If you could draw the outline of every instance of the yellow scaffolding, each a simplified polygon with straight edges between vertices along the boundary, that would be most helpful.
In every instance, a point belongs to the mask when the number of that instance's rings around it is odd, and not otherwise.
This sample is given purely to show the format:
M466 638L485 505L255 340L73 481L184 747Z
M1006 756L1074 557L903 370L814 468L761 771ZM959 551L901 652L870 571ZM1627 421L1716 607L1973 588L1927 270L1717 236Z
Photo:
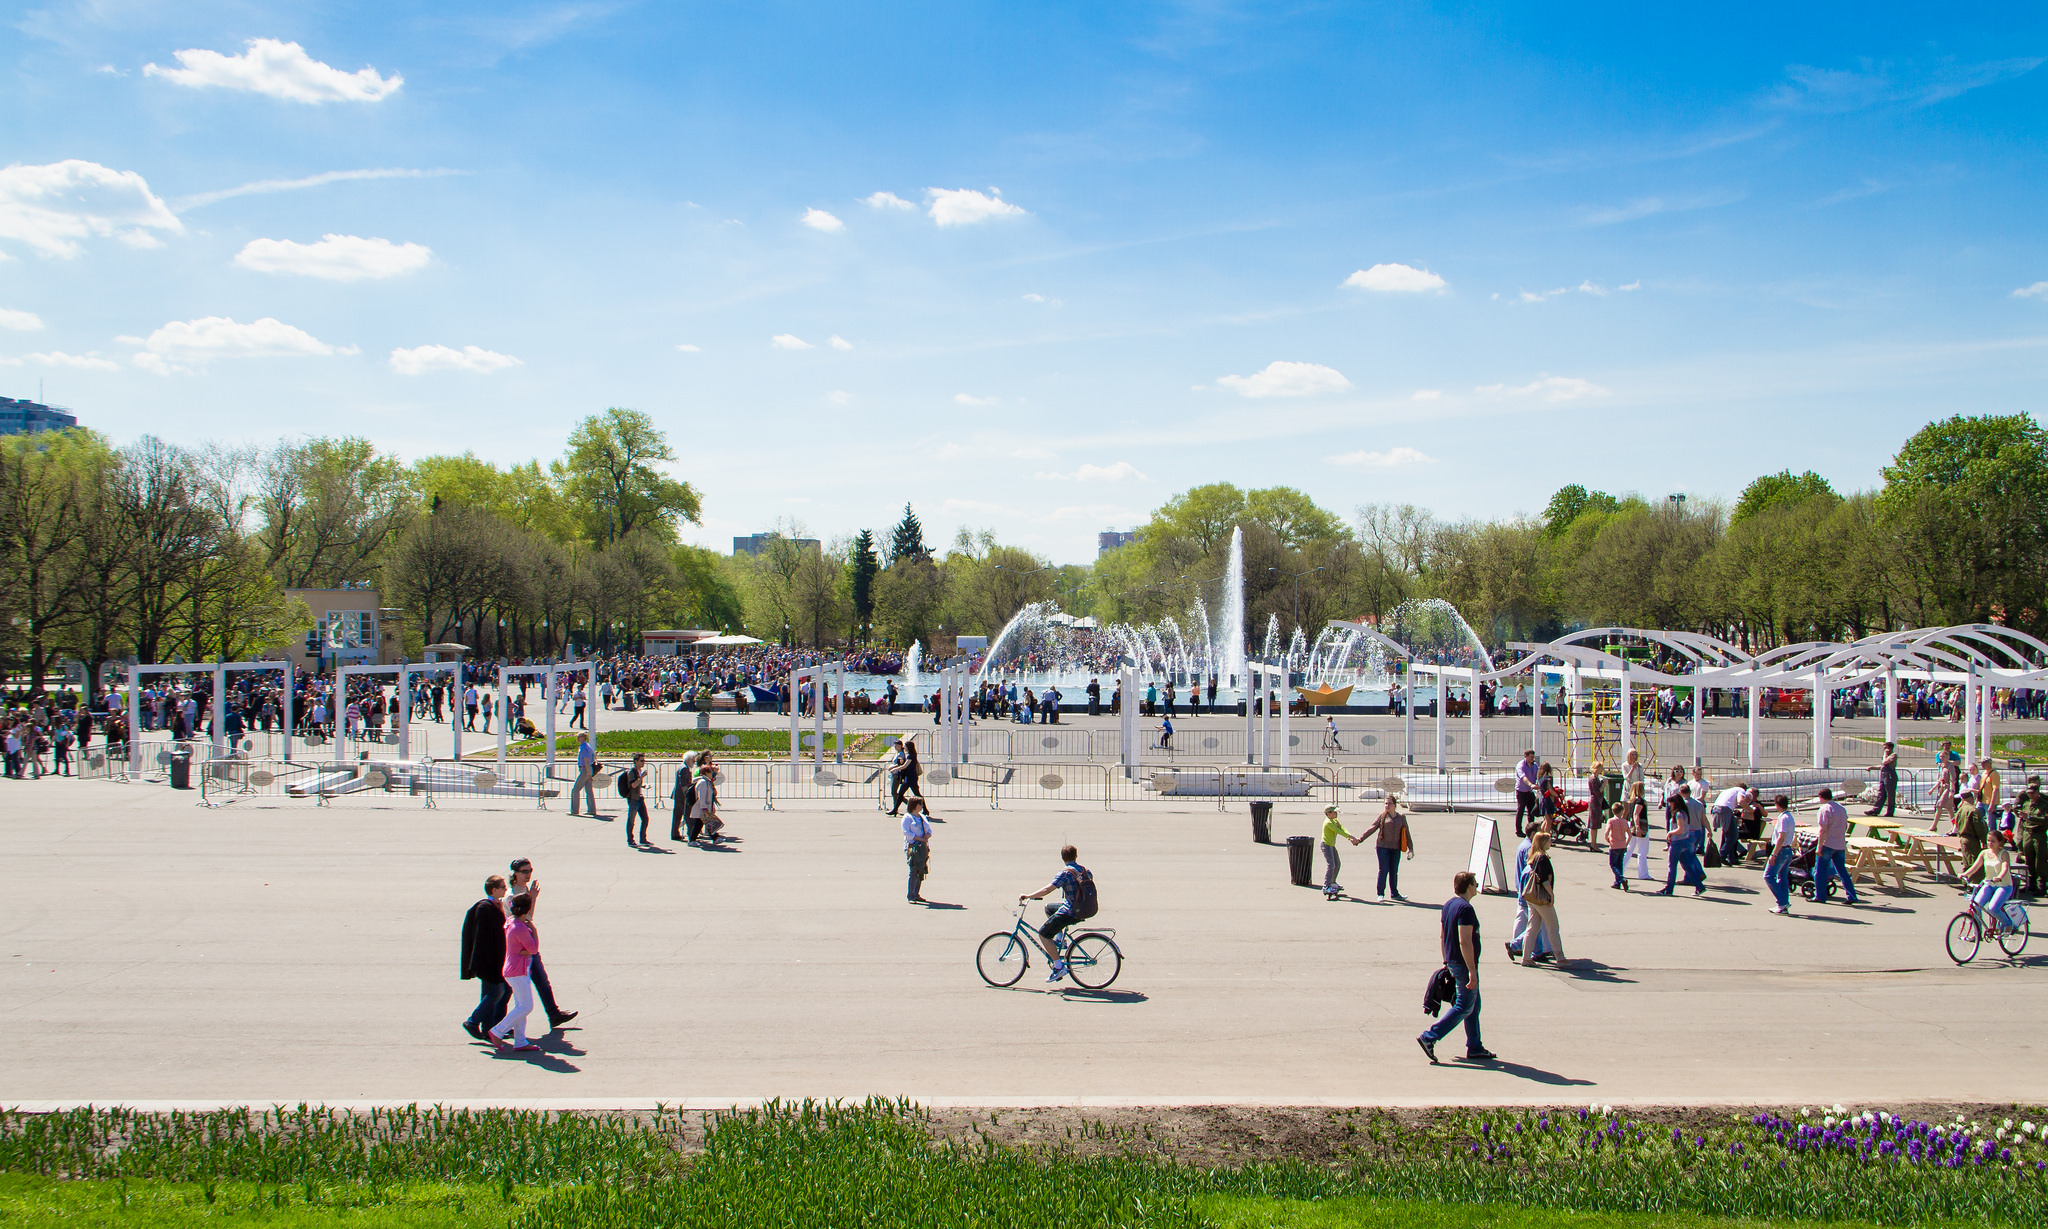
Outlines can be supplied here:
M1588 686L1570 700L1566 713L1565 772L1574 777L1584 774L1597 762L1608 771L1619 772L1623 763L1621 695L1618 685L1612 687ZM1655 706L1651 694L1639 689L1633 691L1634 711L1633 745L1647 776L1656 775ZM1583 680L1590 685L1601 680Z

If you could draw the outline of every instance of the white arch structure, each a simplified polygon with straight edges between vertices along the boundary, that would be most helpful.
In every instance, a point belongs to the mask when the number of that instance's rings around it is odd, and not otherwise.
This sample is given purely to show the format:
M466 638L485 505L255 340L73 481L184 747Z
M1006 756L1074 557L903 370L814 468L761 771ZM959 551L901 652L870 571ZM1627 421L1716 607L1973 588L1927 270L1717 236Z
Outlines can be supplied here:
M1446 771L1443 734L1446 682L1464 683L1476 698L1478 685L1528 673L1539 686L1545 660L1556 659L1569 689L1575 692L1580 677L1616 678L1620 681L1624 714L1636 687L1726 688L1748 692L1749 768L1756 769L1760 689L1767 687L1811 689L1814 768L1828 768L1833 691L1882 680L1885 686L1885 738L1897 741L1898 682L1906 680L1962 685L1966 760L1989 754L1991 710L1987 698L1994 688L2048 686L2048 643L2017 629L1991 624L1968 624L1878 633L1850 643L1812 642L1783 646L1753 655L1715 637L1699 633L1619 627L1588 628L1546 643L1510 643L1509 650L1522 654L1516 661L1488 670L1410 661L1409 673L1433 676L1438 690L1436 769ZM1689 672L1672 673L1634 664L1597 646L1610 638L1656 643L1672 649L1693 667ZM1471 766L1480 767L1480 706L1471 705ZM1694 761L1699 762L1699 703L1693 705ZM1634 746L1631 722L1623 720L1621 736L1624 754ZM1357 624L1332 622L1332 627L1357 628Z

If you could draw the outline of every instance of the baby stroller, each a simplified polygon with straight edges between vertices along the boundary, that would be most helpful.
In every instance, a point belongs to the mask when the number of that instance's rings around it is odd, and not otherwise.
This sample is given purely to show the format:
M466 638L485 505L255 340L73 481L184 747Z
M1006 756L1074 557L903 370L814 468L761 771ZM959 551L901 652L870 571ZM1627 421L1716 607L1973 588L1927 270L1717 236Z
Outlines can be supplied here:
M1817 837L1797 837L1797 851L1788 867L1788 884L1790 889L1798 892L1804 900L1813 900L1815 896L1815 869L1817 861L1818 841Z
M1544 795L1544 800L1555 839L1591 842L1592 834L1584 816L1589 806L1588 801L1567 799L1562 789L1553 785Z

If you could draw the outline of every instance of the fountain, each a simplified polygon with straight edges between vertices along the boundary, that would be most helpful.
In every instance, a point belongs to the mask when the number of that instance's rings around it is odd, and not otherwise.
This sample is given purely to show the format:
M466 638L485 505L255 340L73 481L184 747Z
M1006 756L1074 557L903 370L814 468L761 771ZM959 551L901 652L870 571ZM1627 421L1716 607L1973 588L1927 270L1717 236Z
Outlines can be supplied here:
M914 641L908 650L904 659L903 670L906 683L905 691L908 696L922 698L920 673L922 653L921 642Z

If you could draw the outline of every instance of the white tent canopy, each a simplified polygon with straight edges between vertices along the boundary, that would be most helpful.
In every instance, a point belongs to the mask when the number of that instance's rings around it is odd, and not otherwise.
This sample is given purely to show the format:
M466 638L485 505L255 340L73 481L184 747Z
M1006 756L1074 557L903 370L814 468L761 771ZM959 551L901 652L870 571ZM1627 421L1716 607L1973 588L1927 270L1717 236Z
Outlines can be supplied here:
M708 637L688 642L683 646L688 648L751 645L763 643L761 639L741 634L734 634Z

